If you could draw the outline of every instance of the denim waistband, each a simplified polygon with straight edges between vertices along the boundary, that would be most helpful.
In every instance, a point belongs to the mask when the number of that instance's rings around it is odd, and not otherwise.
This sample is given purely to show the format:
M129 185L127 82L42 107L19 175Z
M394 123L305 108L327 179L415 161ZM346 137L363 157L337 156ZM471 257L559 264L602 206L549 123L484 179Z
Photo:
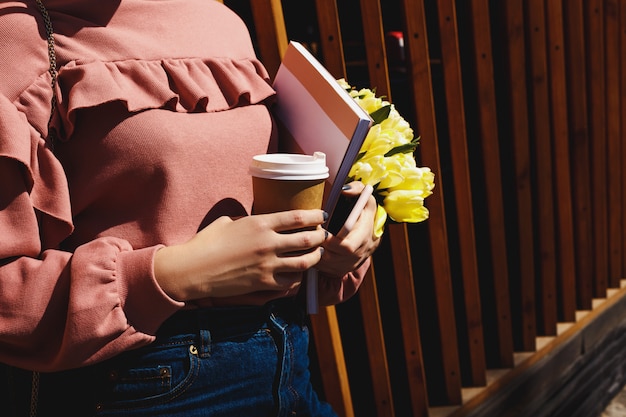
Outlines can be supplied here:
M179 311L166 320L157 331L157 340L183 334L195 334L201 330L210 330L213 340L225 339L242 333L255 331L263 327L268 321L271 315L281 318L287 322L301 325L305 324L306 316L303 306L299 299L287 298L274 301L261 306L242 306L192 309Z

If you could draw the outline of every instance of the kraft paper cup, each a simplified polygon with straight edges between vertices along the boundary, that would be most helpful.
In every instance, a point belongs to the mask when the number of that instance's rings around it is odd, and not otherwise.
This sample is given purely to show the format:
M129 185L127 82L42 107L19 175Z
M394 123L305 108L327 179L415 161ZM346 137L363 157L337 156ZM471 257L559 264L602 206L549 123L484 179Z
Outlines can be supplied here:
M290 154L281 153L267 154L254 156L249 170L253 180L254 204L253 213L262 214L297 209L321 209L324 192L324 184L329 175L324 152L316 152L312 155Z
M262 214L295 209L318 209L322 207L324 191L324 184L329 175L325 154L321 152L316 152L312 155L290 154L279 153L254 156L249 170L252 176L254 197L253 214ZM306 271L306 297L307 311L311 314L316 314L318 310L318 273L314 267Z

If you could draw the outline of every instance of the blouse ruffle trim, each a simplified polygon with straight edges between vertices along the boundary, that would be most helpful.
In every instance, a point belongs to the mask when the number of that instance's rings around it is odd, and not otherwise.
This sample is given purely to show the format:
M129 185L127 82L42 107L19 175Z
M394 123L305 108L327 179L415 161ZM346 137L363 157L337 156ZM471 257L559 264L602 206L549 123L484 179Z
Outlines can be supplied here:
M0 157L6 157L19 163L25 167L24 174L25 190L29 195L32 207L43 215L40 226L44 228L42 232L41 241L44 248L56 245L73 230L70 205L69 192L63 168L52 152L48 145L41 137L37 127L30 128L26 115L12 102L0 95ZM7 179L7 181L14 181L19 179Z
M214 58L203 60L199 58L181 58L157 60L127 60L110 62L96 61L73 61L60 68L58 75L58 118L53 119L52 125L63 138L70 138L74 128L77 112L82 109L93 108L106 103L119 102L131 113L154 108L167 109L178 112L218 112L244 105L261 103L273 97L275 93L269 82L269 76L264 66L257 59L246 59ZM46 72L22 94L21 101L33 95L41 98L42 88L50 90L50 77ZM36 120L41 120L41 115L34 115Z
M254 59L211 59L205 60L188 58L152 61L132 60L113 62L90 61L72 62L59 69L57 89L58 95L58 111L51 123L58 140L67 140L73 132L76 115L80 109L94 108L106 103L121 102L131 113L154 108L160 108L180 112L218 112L245 105L262 103L273 99L275 93L269 82L269 76L261 63ZM50 73L42 73L13 103L0 101L0 154L21 162L27 168L29 192L34 208L52 217L57 226L49 225L61 236L49 238L54 242L58 242L72 232L72 223L68 189L63 169L46 142L42 138L48 137L48 121L50 117L52 94ZM29 133L28 124L34 128Z
M161 108L179 112L217 112L248 104L257 104L273 96L274 92L269 83L269 75L258 60L206 59L187 58L151 61L131 60L111 62L94 61L88 62L73 62L63 67L59 72L60 101L59 110L64 130L64 136L70 137L73 130L77 112L82 109L95 107L105 103L122 102L130 113L153 108Z

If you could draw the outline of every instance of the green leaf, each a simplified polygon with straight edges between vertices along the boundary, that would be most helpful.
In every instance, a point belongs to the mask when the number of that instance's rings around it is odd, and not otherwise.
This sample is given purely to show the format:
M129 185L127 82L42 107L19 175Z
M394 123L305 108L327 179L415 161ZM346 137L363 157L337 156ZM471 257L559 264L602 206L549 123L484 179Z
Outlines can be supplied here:
M410 143L398 146L393 148L387 152L384 156L387 157L393 156L393 155L401 153L410 153L414 152L417 147L419 143L420 137L415 137Z
M362 151L364 152L360 152L357 156L354 162L356 163L356 162L360 160L365 156L366 152L367 151Z
M371 113L370 116L372 119L375 125L380 123L386 119L387 119L390 113L391 109L391 105L389 104L387 105L382 107Z

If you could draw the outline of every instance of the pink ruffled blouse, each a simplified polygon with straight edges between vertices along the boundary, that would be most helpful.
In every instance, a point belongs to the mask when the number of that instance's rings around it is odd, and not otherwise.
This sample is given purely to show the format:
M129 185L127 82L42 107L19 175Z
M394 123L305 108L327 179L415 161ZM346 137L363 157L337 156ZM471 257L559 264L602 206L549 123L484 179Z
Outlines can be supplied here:
M0 2L0 134L0 362L43 371L67 369L100 361L126 350L150 343L159 325L176 310L189 307L166 296L153 277L153 255L159 247L184 242L217 217L247 215L252 205L251 182L247 169L251 156L273 149L275 132L268 108L274 95L265 69L256 58L245 24L221 3L207 0L106 0L45 0L54 27L58 68L58 110L51 122L56 135L53 152L47 140L52 93L44 22L34 1ZM323 301L339 302L355 294L368 264L341 279L320 281ZM220 299L204 300L203 305L218 305Z

